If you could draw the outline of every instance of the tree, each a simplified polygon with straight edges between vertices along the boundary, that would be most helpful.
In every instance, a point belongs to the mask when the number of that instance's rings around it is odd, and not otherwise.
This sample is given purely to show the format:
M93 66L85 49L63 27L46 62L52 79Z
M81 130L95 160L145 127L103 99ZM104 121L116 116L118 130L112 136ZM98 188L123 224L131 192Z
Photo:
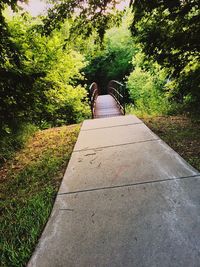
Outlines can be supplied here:
M16 94L13 94L14 99L18 97L16 105L21 103L21 99L25 98L26 102L22 106L21 115L26 114L26 122L28 117L30 121L39 124L45 121L47 125L59 125L65 123L72 123L76 122L85 115L88 115L86 101L83 100L86 96L86 89L78 85L84 78L80 70L86 65L84 57L77 51L75 51L68 43L68 49L63 49L65 34L68 34L69 28L68 21L65 22L60 30L54 30L50 36L41 35L37 30L38 26L42 23L40 18L33 18L27 14L22 15L24 16L16 15L9 22L9 27L12 33L13 39L18 48L23 56L21 59L21 63L24 72L36 74L37 72L45 74L36 79L32 87L33 88L27 87L24 93L21 88Z
M13 33L9 27L8 23L5 18L3 12L5 7L9 6L15 11L17 8L17 1L8 1L4 0L4 1L0 3L0 32L2 40L0 46L0 132L3 133L7 131L7 129L14 128L18 125L19 120L20 120L27 116L27 111L32 109L33 105L35 102L35 97L36 93L33 86L38 77L44 76L44 73L42 73L38 70L31 71L31 70L24 67L23 61L25 57L24 51L15 42L13 37Z
M13 11L16 11L17 9L17 0L1 0L0 5L0 34L1 38L0 47L0 68L3 68L5 63L7 60L11 62L11 64L19 64L19 55L15 45L11 40L11 35L4 17L3 12L5 8L5 7L10 6ZM18 2L27 2L27 0L21 0Z
M107 93L107 85L110 80L117 80L122 82L125 76L129 75L132 69L132 58L138 49L134 42L129 29L130 22L132 18L130 11L124 14L122 20L121 25L117 27L116 26L112 27L105 32L104 39L102 44L101 49L98 50L98 45L96 53L91 53L91 49L86 53L86 57L89 63L84 70L89 83L96 81L101 89L102 93Z
M156 0L152 1L144 0L135 0L132 6L134 15L134 19L131 28L132 32L138 39L141 44L146 55L155 60L162 66L167 68L174 91L173 97L177 100L182 102L187 99L191 99L191 104L195 102L197 104L200 98L200 90L199 86L200 82L200 66L199 62L200 56L200 45L199 41L200 31L200 4L198 0L178 0L174 1L168 0Z
M95 28L98 33L98 35L101 41L102 41L106 30L114 20L115 23L119 20L121 12L116 11L116 5L122 1L116 0L66 0L60 1L50 0L49 2L53 4L52 8L48 10L48 16L44 20L44 26L43 30L45 34L49 34L53 29L60 27L62 22L66 19L73 19L73 26L71 29L71 34L90 36Z
M21 13L5 20L9 35L8 39L15 48L17 63L13 61L12 55L9 57L8 53L3 55L4 62L1 62L0 77L0 131L2 135L15 131L21 123L26 122L35 123L39 125L44 122L48 125L59 125L63 123L69 123L78 121L85 116L88 116L87 102L83 100L86 98L86 91L82 86L77 86L78 82L84 78L80 71L85 65L83 56L77 51L75 51L68 41L68 48L64 50L65 36L69 34L68 22L64 23L60 30L55 30L48 36L42 35L38 29L42 23L41 18L33 18L26 13Z

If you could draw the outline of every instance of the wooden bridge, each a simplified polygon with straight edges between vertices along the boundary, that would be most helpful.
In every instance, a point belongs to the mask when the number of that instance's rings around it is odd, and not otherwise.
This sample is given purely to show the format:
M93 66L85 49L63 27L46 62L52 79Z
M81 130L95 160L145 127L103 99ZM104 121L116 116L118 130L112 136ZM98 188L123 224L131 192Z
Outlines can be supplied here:
M97 83L92 83L90 87L90 98L92 117L95 118L113 117L123 115L125 115L125 90L124 86L120 82L113 80L109 82L107 90L108 94L104 95L101 95Z

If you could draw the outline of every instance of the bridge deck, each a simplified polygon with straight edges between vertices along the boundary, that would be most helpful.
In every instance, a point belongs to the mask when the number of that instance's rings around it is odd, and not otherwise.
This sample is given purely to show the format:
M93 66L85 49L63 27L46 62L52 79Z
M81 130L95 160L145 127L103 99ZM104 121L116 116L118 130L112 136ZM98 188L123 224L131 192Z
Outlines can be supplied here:
M94 117L95 118L113 117L122 115L122 113L114 98L110 95L101 95L97 97L95 108Z

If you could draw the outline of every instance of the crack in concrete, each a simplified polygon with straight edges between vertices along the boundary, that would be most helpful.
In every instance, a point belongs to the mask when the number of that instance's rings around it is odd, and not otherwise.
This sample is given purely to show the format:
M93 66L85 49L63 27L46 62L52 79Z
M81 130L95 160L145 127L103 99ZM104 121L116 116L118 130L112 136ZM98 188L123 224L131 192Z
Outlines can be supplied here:
M80 193L90 192L104 190L120 188L127 187L137 186L141 185L150 184L159 183L169 181L173 181L185 179L196 178L200 179L200 173L195 174L197 175L185 176L173 178L170 178L158 180L147 181L143 182L139 182L127 184L111 186L107 187L103 187L88 189L75 191L63 193L58 193L58 196L67 195L75 194Z
M150 142L162 140L159 138L154 138L156 139L151 139L142 141L132 142L120 144L113 145L107 146L97 147L91 148L87 148L89 147L82 149L78 150L74 150L73 153L74 153L90 150L104 149L105 148L116 147L128 145L141 143Z
M95 128L89 129L81 129L81 131L89 131L103 129L112 128L126 126L132 125L145 124L142 122L138 122L136 123L132 123L128 124L118 125L108 126Z

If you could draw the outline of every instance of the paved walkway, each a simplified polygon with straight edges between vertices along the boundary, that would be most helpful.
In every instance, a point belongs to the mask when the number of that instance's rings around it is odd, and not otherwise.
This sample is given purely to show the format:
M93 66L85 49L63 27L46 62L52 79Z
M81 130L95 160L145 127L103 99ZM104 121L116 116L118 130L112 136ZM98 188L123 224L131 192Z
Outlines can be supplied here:
M97 118L112 117L122 115L122 113L117 104L117 103L114 98L110 95L99 95L97 98L96 102L95 111L94 117Z
M133 116L119 116L119 117L90 120L84 122L63 180L49 221L44 231L37 248L28 266L47 267L154 267L185 267L200 266L200 174L188 164L175 152L152 132L137 118Z

